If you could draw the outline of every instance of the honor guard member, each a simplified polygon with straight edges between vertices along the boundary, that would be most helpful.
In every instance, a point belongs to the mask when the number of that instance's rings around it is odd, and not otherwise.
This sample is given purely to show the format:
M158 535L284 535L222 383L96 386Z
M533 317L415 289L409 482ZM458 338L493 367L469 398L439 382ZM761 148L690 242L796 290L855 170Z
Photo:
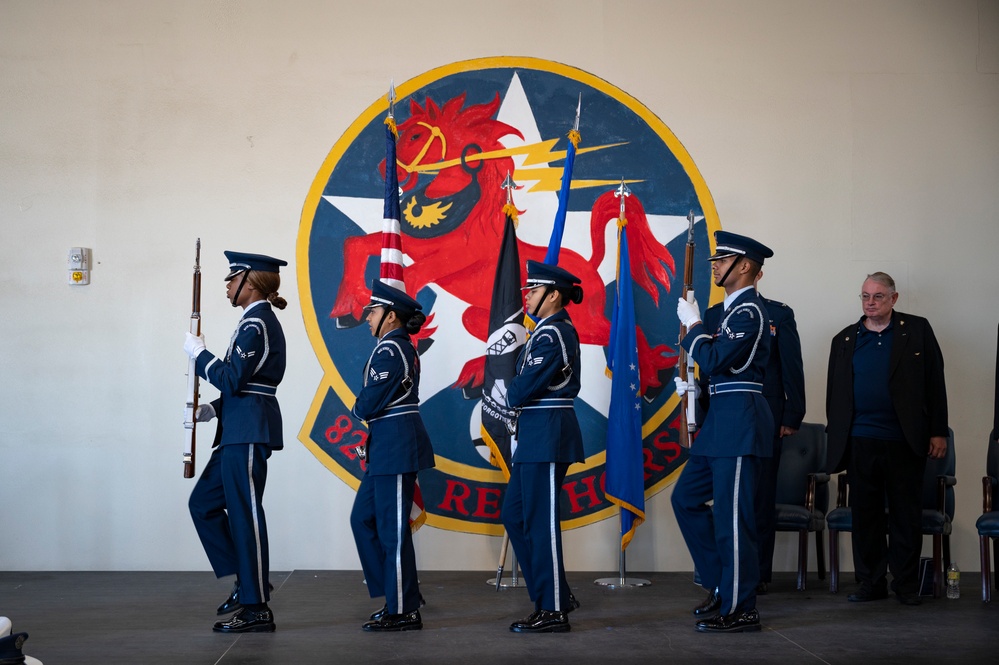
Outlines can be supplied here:
M409 519L413 503L418 471L435 466L432 445L419 411L420 360L410 335L417 333L426 319L421 304L403 292L376 280L372 286L371 302L366 306L366 320L378 341L364 369L363 385L352 410L354 417L367 422L369 431L364 455L367 467L357 492L350 517L351 526L370 598L386 597L384 607L371 615L362 630L376 632L418 630L423 627L419 608L423 601L419 589L415 553Z
M710 590L707 599L692 612L700 619L695 628L703 632L737 632L761 630L760 619L755 607L759 571L754 510L760 459L772 455L773 419L762 393L770 342L767 312L753 284L764 261L774 252L754 239L720 230L715 233L716 251L710 258L714 282L726 291L718 334L712 334L701 321L697 303L678 299L677 315L689 332L680 343L709 377L710 407L671 498L677 521L705 589ZM685 393L688 385L677 379L678 392Z
M233 307L243 307L243 314L222 358L206 350L204 337L186 333L185 350L195 361L197 373L220 391L220 397L209 404L199 405L195 415L198 422L219 418L212 454L191 495L188 505L197 531L217 577L237 575L230 597L217 608L218 615L236 612L229 620L215 622L215 632L268 632L276 630L273 615L267 604L270 593L268 539L262 500L267 476L267 461L273 451L283 449L281 414L275 392L285 373L286 358L285 336L272 308L284 309L288 302L277 294L280 284L279 268L288 262L264 255L225 251L231 272L226 276L227 297Z
M770 352L763 380L763 395L771 411L774 422L773 456L760 458L760 476L758 482L755 513L760 571L760 580L757 586L757 594L765 594L772 579L772 565L776 526L776 492L783 437L792 435L799 430L805 414L805 390L800 340L792 308L781 302L761 296L760 297L769 316L767 332L771 339ZM704 327L713 334L718 333L722 312L722 302L707 308L703 318ZM699 377L700 393L699 403L705 407L705 414L710 405L707 387L709 377L704 373ZM762 269L754 282L759 293L759 282L763 275Z
M515 632L569 632L568 612L578 607L565 578L560 518L560 492L569 466L584 459L581 433L574 409L574 399L580 390L580 364L578 335L565 308L569 302L581 303L583 295L579 278L556 266L527 261L526 299L527 311L539 322L517 359L518 373L512 380L507 395L509 406L519 410L516 449L502 509L502 519L519 562L535 611L525 619L513 623L509 628Z

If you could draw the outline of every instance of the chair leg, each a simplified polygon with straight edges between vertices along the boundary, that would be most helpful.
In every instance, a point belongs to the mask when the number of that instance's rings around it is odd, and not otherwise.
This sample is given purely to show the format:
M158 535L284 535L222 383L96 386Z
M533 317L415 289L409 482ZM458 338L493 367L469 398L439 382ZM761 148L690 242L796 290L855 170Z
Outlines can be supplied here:
M938 598L942 595L943 587L943 579L941 563L942 557L942 536L939 534L934 534L933 537L933 580L934 584L933 589L933 597Z
M994 565L993 568L996 572L995 582L997 591L999 588L999 538L992 538L993 561Z
M829 534L830 585L830 593L838 593L839 573L838 530L834 530L830 529Z
M805 582L807 563L808 541L808 530L803 530L799 532L798 570L797 590L801 591L805 590Z
M951 556L950 541L950 536L945 534L943 537L943 569L945 572L952 562Z
M818 569L818 578L821 580L825 580L826 576L824 540L822 531L815 531L817 565Z
M990 603L991 599L991 565L989 549L989 538L986 536L980 536L980 546L982 598L983 603Z

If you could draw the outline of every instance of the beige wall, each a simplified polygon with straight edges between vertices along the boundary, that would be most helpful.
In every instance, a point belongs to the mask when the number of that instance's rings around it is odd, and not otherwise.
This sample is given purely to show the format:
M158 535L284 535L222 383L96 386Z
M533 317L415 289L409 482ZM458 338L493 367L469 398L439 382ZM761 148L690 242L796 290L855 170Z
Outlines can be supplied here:
M929 317L943 346L958 455L958 505L952 552L963 570L978 569L976 531L987 434L991 427L999 291L993 268L999 247L999 4L994 0L890 1L717 0L436 2L226 1L149 2L2 0L0 4L0 443L0 569L208 569L185 507L193 482L181 478L181 402L191 243L198 235L209 248L204 308L210 343L223 344L238 316L222 299L220 248L254 249L293 259L304 195L333 142L387 87L449 62L493 55L535 55L587 70L636 97L667 123L692 155L714 198L723 225L765 239L776 251L762 291L795 307L803 341L810 421L823 421L825 362L832 333L859 316L858 289L866 272L887 269L899 282L899 309ZM354 493L318 462L296 438L321 375L299 312L293 271L281 289L292 305L282 316L289 343L289 369L281 388L287 449L272 459L266 499L273 569L359 567L346 517ZM691 570L690 560L675 525L666 490L654 498L629 554L629 570ZM417 534L419 564L426 569L494 569L498 539L426 529ZM567 566L576 570L616 571L616 519L566 533ZM95 265L90 287L66 285L65 253L77 245L92 247ZM778 538L775 567L794 569L794 539Z

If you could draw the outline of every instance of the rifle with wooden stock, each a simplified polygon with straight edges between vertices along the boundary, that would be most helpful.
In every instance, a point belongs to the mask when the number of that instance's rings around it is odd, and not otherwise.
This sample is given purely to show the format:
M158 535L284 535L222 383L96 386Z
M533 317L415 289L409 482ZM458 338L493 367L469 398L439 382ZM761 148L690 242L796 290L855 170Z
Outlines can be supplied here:
M199 390L199 380L196 369L196 360L192 357L189 361L187 376L187 387L184 426L185 430L185 447L183 455L184 471L184 478L193 478L195 469L196 423L195 415L198 406ZM193 271L192 304L192 310L190 318L190 333L199 337L201 333L201 319L200 310L201 288L200 253L201 245L199 237L196 242L196 256Z
M694 360L681 345L679 355L679 378L688 384L687 390L681 398L681 425L679 433L679 442L682 447L689 448L691 438L697 427L696 422L696 401L693 397L695 388L693 384L694 378ZM684 265L684 276L682 298L688 301L693 301L694 297L693 278L695 244L694 239L694 214L692 209L687 216L688 226ZM687 335L687 327L681 322L679 336L681 341Z

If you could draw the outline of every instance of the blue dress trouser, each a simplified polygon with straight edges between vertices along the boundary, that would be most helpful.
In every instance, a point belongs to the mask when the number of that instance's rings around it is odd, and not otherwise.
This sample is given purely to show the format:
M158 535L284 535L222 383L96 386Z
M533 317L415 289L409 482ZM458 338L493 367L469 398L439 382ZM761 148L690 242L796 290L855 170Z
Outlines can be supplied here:
M775 435L773 456L768 458L758 458L759 468L759 478L757 487L755 516L757 529L757 539L760 576L760 581L768 583L772 582L772 564L776 531L776 502L777 486L780 458L782 450L782 438Z
M375 598L385 596L388 614L407 614L420 608L420 597L415 553L409 519L413 503L417 474L413 472L393 475L364 475L356 495L350 517L350 522L370 597Z
M756 456L716 457L691 454L675 487L671 500L678 525L692 557L702 585L709 590L717 588L722 599L721 614L741 613L755 608L759 571L754 510L759 460Z
M570 589L566 579L563 558L559 498L569 463L547 463L514 463L506 490L501 515L526 583L531 600L535 603L535 610L564 611L568 608Z
M215 448L189 499L189 507L195 527L217 578L236 573L240 587L240 601L244 604L266 603L269 598L269 553L266 523L262 502L267 473L267 460L272 452L268 447L258 444L225 444Z

